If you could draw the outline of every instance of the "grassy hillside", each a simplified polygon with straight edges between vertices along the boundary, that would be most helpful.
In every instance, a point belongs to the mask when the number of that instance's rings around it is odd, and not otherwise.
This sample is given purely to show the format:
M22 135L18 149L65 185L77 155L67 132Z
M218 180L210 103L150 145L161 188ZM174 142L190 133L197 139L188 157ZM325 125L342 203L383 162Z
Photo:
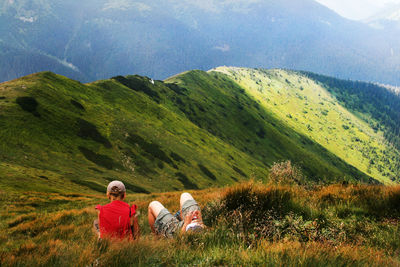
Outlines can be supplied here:
M92 224L97 215L93 207L98 203L106 204L108 200L102 195L74 194L47 194L30 192L16 194L6 193L1 195L0 210L0 266L167 266L186 265L209 266L221 265L316 266L398 266L400 262L399 253L400 245L398 237L400 233L399 222L400 191L398 187L366 186L344 186L340 185L322 186L308 189L296 186L283 186L248 183L222 189L210 189L191 192L201 205L205 222L208 228L204 234L183 236L170 240L160 239L151 235L147 221L147 206L150 201L157 199L163 203L172 211L178 209L179 192L147 195L139 194L128 194L128 202L137 204L139 208L139 222L142 236L138 242L98 242L92 230Z
M83 84L50 72L43 72L0 84L0 266L66 266L199 265L342 266L347 265L400 266L399 249L400 190L398 186L363 185L357 183L391 183L390 178L398 177L399 152L386 136L389 127L373 127L379 118L347 107L340 98L340 88L329 90L330 85L318 83L302 74L279 70L255 70L224 67L209 72L189 71L160 82L141 76L120 76L88 84ZM123 180L128 190L127 202L138 204L141 239L137 242L98 242L92 231L92 224L96 216L94 205L107 203L104 187L113 179ZM180 236L173 240L158 239L151 235L146 216L148 203L153 200L159 200L172 211L177 211L180 190L190 190L202 206L207 231L200 235Z
M352 95L343 90L343 87L330 90L332 81L340 82L340 80L326 77L327 84L309 78L314 76L283 70L268 70L220 67L215 72L226 74L244 88L248 94L258 101L262 107L269 111L279 120L293 129L314 141L349 164L384 183L389 183L399 179L400 169L399 170L400 154L394 143L387 138L388 132L397 137L396 127L389 128L396 120L400 98L384 89L376 86L367 100L365 92L355 85L351 87L349 81L347 85L348 90L353 90ZM379 115L383 118L390 117L390 124L386 133L375 126L383 123L379 119ZM349 105L355 98L357 107L361 101L364 106L369 108L354 110ZM379 95L379 90L386 91L386 103L384 98L375 99L374 95ZM398 104L388 106L392 102ZM370 84L364 84L365 88ZM355 93L358 88L359 94ZM375 110L380 110L378 114Z
M49 72L35 74L0 85L0 124L1 154L0 173L2 186L10 190L28 190L54 192L94 191L103 192L108 181L118 178L126 183L130 191L147 193L153 191L206 188L211 186L228 184L251 177L261 180L267 180L268 169L274 162L288 159L302 168L308 180L319 181L341 181L345 180L372 181L370 177L351 166L310 138L305 133L282 120L236 83L224 75L199 71L192 71L168 79L166 83L139 76L120 76L86 85Z
M396 87L381 86L376 84L361 82L357 81L341 80L313 73L305 72L300 73L314 80L324 87L330 92L347 108L355 113L364 120L370 124L374 131L383 131L385 138L391 143L399 149L400 147L400 139L399 134L400 130L400 126L399 122L400 118L400 98L398 90Z
M209 132L264 163L266 167L270 167L274 162L289 159L296 164L300 165L308 178L317 181L326 181L352 179L368 181L367 177L361 174L354 168L346 164L321 146L274 115L274 111L267 109L241 86L228 77L219 75L215 72L207 73L200 71L192 71L166 80L167 83L173 83L185 88L191 88L190 93L196 101L197 105L203 105L206 112L194 113L191 105L180 107L185 113L187 117L200 127L207 129Z
M171 111L163 105L156 96L154 100L142 92L133 90L114 80L101 81L93 84L85 85L51 73L41 73L7 83L1 85L1 156L2 160L0 165L2 186L8 189L60 192L86 190L103 192L107 181L117 178L127 183L130 190L136 192L146 192L187 188L191 189L231 183L253 173L260 177L265 177L266 171L246 154L222 142L218 138L195 126L183 116ZM131 81L139 82L139 88L143 83L150 87L150 79L132 77ZM158 81L155 86L161 90L173 91Z

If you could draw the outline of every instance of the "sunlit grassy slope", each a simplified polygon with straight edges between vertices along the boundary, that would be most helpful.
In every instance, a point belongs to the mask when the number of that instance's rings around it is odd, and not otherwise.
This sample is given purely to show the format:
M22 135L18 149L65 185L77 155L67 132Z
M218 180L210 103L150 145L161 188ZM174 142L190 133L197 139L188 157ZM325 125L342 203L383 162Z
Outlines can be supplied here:
M106 183L115 178L125 182L130 192L147 193L157 191L204 188L224 185L251 178L266 181L269 167L275 162L288 159L301 168L305 174L305 181L329 182L336 181L389 182L389 177L396 174L392 163L398 161L398 152L385 143L380 132L375 132L361 120L342 107L321 87L304 76L284 71L264 71L222 68L211 72L191 71L177 75L163 82L140 76L117 77L88 84L83 84L49 72L43 72L0 84L0 185L7 190L59 192L104 192Z
M372 128L370 123L365 120L366 116L362 116L358 113L354 114L341 105L334 95L327 90L328 86L317 82L305 76L295 72L280 70L266 70L239 68L221 67L212 71L226 74L244 88L249 95L259 102L261 106L272 113L276 118L296 131L310 138L349 164L384 183L389 183L399 177L398 163L400 159L399 151L383 137L383 132Z

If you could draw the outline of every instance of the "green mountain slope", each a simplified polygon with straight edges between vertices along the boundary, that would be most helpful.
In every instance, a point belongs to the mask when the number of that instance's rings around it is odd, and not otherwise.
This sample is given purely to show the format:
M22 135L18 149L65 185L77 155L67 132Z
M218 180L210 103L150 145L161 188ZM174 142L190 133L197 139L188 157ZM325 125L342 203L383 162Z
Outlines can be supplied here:
M274 162L289 159L303 168L308 180L321 181L355 180L372 181L370 177L351 166L299 131L292 130L291 125L283 122L250 95L236 83L225 75L214 72L191 71L171 78L165 82L152 80L146 77L136 76L118 77L85 85L49 72L35 74L0 85L0 182L3 189L64 192L69 191L96 191L103 192L108 181L112 179L123 179L130 191L145 193L155 191L204 188L214 185L223 185L250 178L267 179L268 169Z
M123 180L130 190L137 192L159 191L186 188L192 189L230 183L253 173L264 178L267 172L249 156L226 144L207 132L195 126L182 115L174 113L145 94L126 87L114 80L101 81L87 86L60 76L47 72L29 76L1 85L1 110L0 114L1 142L1 187L28 190L61 191L74 191L82 188L103 192L106 181L117 178ZM151 91L150 79L131 77L130 81L136 81L138 85ZM158 90L172 90L157 81L154 87Z
M241 85L249 95L260 102L261 106L273 113L276 118L319 144L349 164L384 183L389 183L398 179L400 171L399 165L400 155L395 143L386 137L396 135L396 117L400 114L396 109L400 104L400 99L385 89L365 83L347 82L347 86L333 86L346 82L327 77L323 81L321 76L310 74L279 70L260 70L222 67L214 70L219 73L224 73ZM387 125L385 133L375 125ZM367 92L367 87L375 89ZM343 89L348 88L349 93Z
M262 162L267 169L273 162L288 159L301 166L309 179L316 181L327 181L349 179L369 180L366 176L361 174L354 168L346 164L324 148L301 133L297 132L283 122L270 111L265 108L241 87L227 76L214 72L191 71L168 79L166 83L172 83L184 88L191 88L189 97L183 99L184 106L180 107L189 119L202 128L257 160ZM203 107L204 112L193 112L195 104Z

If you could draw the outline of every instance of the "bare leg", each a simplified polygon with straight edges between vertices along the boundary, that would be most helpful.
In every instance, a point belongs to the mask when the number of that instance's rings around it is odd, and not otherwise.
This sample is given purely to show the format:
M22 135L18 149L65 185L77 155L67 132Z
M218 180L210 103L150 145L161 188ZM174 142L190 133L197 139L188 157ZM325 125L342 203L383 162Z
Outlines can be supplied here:
M182 193L180 199L180 213L181 219L183 219L183 215L182 210L183 204L188 200L194 200L194 199L190 193L184 192L186 193Z
M183 204L188 200L194 200L194 199L190 193L184 192L186 193L182 193L180 199L180 208L182 208Z
M202 228L204 228L204 225L202 219L200 208L190 193L183 193L181 196L180 201L181 217L184 222L184 224L182 228L182 231L186 231L186 227L191 223L195 223ZM185 215L183 212L183 206L186 201L190 201L192 203L188 203L188 207L185 207Z
M164 207L159 201L153 201L149 204L148 211L148 218L149 224L153 233L155 233L155 231L154 224L157 217L160 212Z

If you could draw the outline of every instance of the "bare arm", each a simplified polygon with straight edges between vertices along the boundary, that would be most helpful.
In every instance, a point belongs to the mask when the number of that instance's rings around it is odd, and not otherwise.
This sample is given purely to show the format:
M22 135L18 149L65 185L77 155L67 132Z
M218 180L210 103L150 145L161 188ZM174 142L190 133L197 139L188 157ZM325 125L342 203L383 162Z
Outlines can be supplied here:
M100 210L96 209L97 213L97 223L99 228L94 230L96 230L96 233L99 239L100 239Z
M186 228L192 221L192 217L193 219L194 212L189 213L186 217L182 218L184 219L184 223L181 229L181 233L185 233L186 232Z

